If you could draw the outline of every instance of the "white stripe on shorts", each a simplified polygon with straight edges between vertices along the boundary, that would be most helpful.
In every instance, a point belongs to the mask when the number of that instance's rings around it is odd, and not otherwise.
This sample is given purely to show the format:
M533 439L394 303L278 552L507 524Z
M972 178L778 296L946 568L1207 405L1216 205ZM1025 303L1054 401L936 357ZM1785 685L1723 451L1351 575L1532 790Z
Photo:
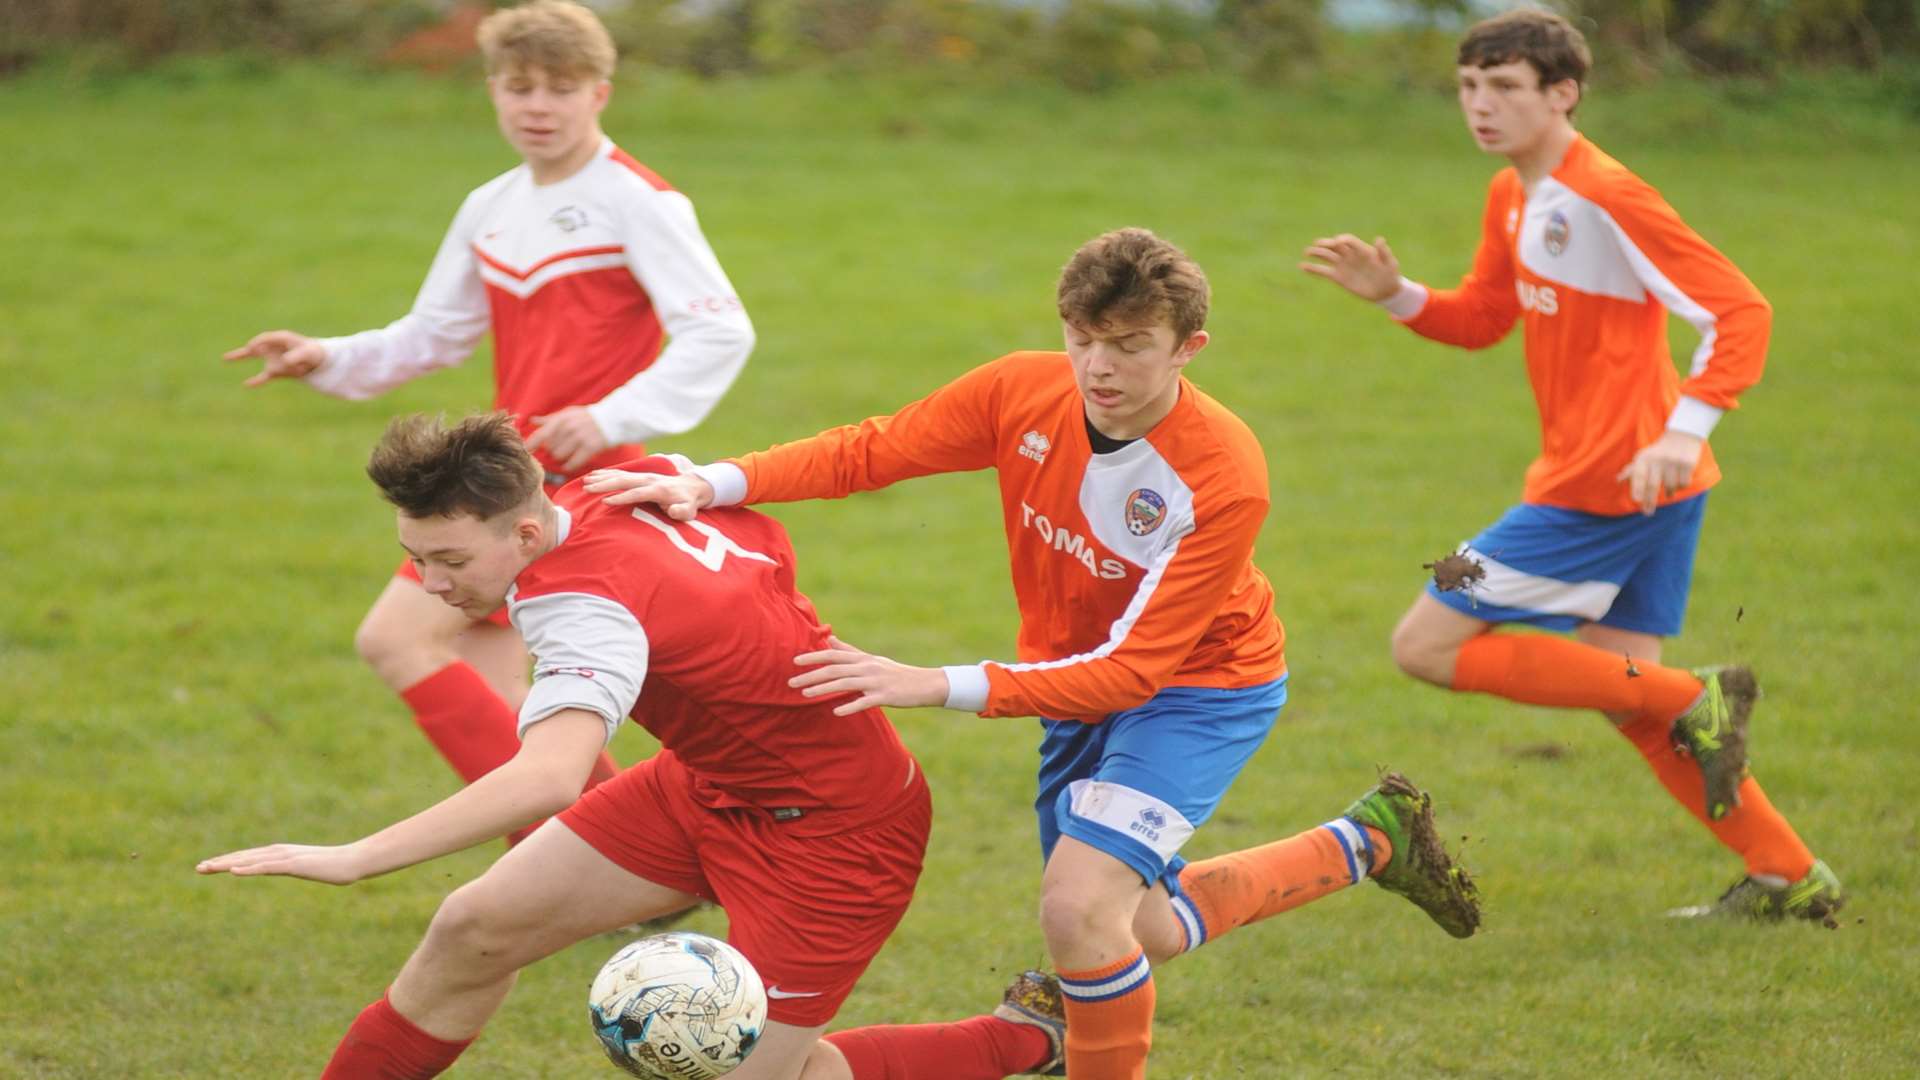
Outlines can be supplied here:
M1620 585L1605 581L1572 582L1531 574L1511 567L1469 545L1462 545L1461 552L1481 563L1486 571L1486 578L1471 587L1468 595L1481 603L1547 614L1571 616L1595 622L1608 612L1620 590Z

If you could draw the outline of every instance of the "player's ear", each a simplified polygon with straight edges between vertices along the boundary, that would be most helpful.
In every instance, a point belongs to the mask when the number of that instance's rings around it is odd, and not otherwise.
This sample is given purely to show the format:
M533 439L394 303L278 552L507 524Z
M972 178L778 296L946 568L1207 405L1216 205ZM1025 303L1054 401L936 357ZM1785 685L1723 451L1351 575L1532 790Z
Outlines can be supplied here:
M1199 330L1187 338L1176 351L1173 358L1176 367L1183 366L1193 358L1210 340L1210 336L1206 330Z
M1565 115L1571 113L1579 102L1581 95L1580 85L1577 79L1568 78L1549 85L1546 92L1549 104L1558 114Z

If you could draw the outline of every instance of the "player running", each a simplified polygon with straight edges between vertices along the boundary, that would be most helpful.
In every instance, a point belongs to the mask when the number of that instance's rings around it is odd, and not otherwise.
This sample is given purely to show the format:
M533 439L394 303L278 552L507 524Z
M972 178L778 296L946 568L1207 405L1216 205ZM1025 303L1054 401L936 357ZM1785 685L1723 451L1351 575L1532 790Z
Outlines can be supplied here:
M264 361L247 386L294 377L327 394L358 401L465 359L491 327L494 339L495 406L511 413L554 487L591 466L637 457L648 439L689 431L709 413L743 368L755 339L750 321L703 234L688 199L607 139L598 120L610 97L616 50L606 30L588 8L559 0L539 0L489 15L477 31L500 129L523 163L472 192L461 205L408 315L381 329L321 340L284 330L263 332L225 358ZM527 690L527 652L504 618L477 619L436 601L404 563L368 612L354 637L357 650L412 711L419 727L465 781L475 780L515 755L514 712ZM611 776L614 762L603 754L592 779Z
M1845 900L1838 879L1802 842L1745 768L1746 721L1759 690L1744 667L1681 670L1661 665L1662 639L1681 629L1707 492L1721 477L1706 439L1762 372L1771 320L1768 302L1733 264L1688 227L1658 193L1579 134L1571 123L1591 57L1582 35L1558 15L1525 8L1472 26L1457 51L1460 102L1476 144L1512 163L1492 180L1473 268L1457 289L1437 291L1402 277L1388 244L1345 235L1315 240L1300 268L1379 304L1417 334L1472 349L1491 345L1521 322L1527 367L1541 419L1542 452L1527 472L1521 503L1465 545L1450 571L1416 600L1393 634L1393 657L1405 672L1436 685L1533 704L1600 709L1644 756L1666 789L1745 862L1746 875L1715 904L1678 913L1823 920ZM1685 381L1677 378L1665 335L1668 310L1687 320L1702 336ZM1575 639L1488 631L1507 622L1573 631Z
M669 477L608 470L587 476L587 490L610 492L609 503L656 503L678 521L738 504L839 497L927 474L996 468L1020 621L1018 660L920 669L839 644L800 653L793 685L851 715L875 706L943 706L989 716L1044 717L1036 813L1045 863L1039 915L1065 1006L1064 1068L1076 1080L1143 1076L1155 999L1151 966L1228 932L1368 878L1411 898L1455 937L1471 935L1479 918L1470 885L1434 840L1427 799L1396 774L1328 824L1272 844L1188 865L1178 853L1269 733L1287 693L1282 631L1268 582L1251 558L1270 501L1262 448L1244 423L1181 375L1205 343L1209 288L1200 268L1180 250L1143 229L1124 229L1090 240L1067 263L1056 290L1066 352L1017 352L982 366L896 413ZM990 1076L956 1068L960 1053L927 1029L878 1027L843 1033L832 1041L859 1080ZM1038 1015L1050 1008L1051 987L1042 980L1014 995Z

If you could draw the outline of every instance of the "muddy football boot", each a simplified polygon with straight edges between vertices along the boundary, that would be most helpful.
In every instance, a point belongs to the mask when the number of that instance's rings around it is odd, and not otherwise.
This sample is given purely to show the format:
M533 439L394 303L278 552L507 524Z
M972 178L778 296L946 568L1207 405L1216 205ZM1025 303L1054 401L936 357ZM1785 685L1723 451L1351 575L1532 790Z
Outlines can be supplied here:
M1713 917L1777 923L1792 918L1821 923L1831 928L1837 926L1832 916L1845 904L1847 897L1838 878L1823 861L1816 860L1809 872L1800 880L1786 885L1772 885L1748 876L1739 880L1714 903L1673 909L1668 915L1685 918Z
M1002 1001L991 1014L1003 1020L1039 1028L1047 1035L1051 1049L1049 1058L1028 1070L1024 1075L1065 1076L1065 1036L1067 1027L1063 1000L1058 979L1052 975L1038 970L1028 970L1015 978L1004 993Z
M1395 771L1384 774L1379 785L1348 807L1343 816L1359 825L1373 827L1386 835L1393 849L1388 865L1374 872L1371 879L1384 888L1411 901L1451 935L1461 939L1471 936L1479 926L1480 914L1476 887L1463 867L1456 866L1439 840L1431 809L1431 798Z
M1751 670L1743 666L1696 668L1691 673L1706 685L1699 702L1672 723L1671 738L1675 745L1686 750L1698 764L1706 783L1705 811L1710 820L1719 820L1739 805L1738 788L1747 771L1747 723L1759 690Z

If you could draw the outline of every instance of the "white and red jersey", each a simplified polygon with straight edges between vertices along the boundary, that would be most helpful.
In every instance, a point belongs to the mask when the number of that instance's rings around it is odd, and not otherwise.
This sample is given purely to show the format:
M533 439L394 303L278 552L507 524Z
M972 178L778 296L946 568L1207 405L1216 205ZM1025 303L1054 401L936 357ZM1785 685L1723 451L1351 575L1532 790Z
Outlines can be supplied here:
M896 412L703 469L722 499L759 503L839 496L933 473L996 468L1020 624L1017 663L992 662L946 669L952 690L947 705L991 715L1094 721L1142 703L1170 685L1243 689L1284 675L1283 636L1269 583L1252 561L1254 543L1270 504L1265 458L1253 433L1237 417L1182 377L1177 405L1149 434L1107 454L1093 453L1081 396L1065 353L1022 351L987 364ZM728 469L743 490L726 491Z
M1670 428L1707 438L1718 419L1763 372L1771 324L1770 305L1738 268L1685 224L1657 191L1584 138L1577 136L1559 165L1528 192L1512 167L1492 179L1473 268L1456 289L1431 291L1410 281L1385 306L1422 336L1475 349L1493 344L1521 321L1526 363L1540 417L1543 449L1527 472L1523 501L1609 515L1636 512L1628 486L1616 478L1638 452ZM1684 382L1675 372L1665 329L1669 310L1689 322L1701 337ZM1710 448L1704 447L1691 483L1662 501L1687 499L1710 487L1721 477Z
M647 729L696 777L695 796L707 807L751 806L794 817L793 830L808 834L842 831L897 800L916 767L887 719L877 708L841 718L832 712L841 699L810 699L789 685L796 655L825 647L830 633L796 585L792 547L780 523L745 508L713 510L688 523L671 521L651 507L610 507L574 482L557 493L561 530L557 545L522 571L507 597L511 619L534 658L534 681L520 713L520 731L564 709L590 710L607 722L609 739L628 715ZM623 468L672 474L681 461L651 456L622 464Z
M325 340L328 360L306 380L324 392L353 400L371 397L427 372L464 361L490 326L494 333L495 407L512 413L524 436L533 429L529 418L574 405L586 406L612 443L629 444L689 430L708 414L742 370L754 341L752 325L700 228L690 200L608 140L594 159L575 174L553 184L535 184L529 167L519 166L473 191L461 205L409 313L385 328ZM601 457L632 457L636 450L617 446Z

